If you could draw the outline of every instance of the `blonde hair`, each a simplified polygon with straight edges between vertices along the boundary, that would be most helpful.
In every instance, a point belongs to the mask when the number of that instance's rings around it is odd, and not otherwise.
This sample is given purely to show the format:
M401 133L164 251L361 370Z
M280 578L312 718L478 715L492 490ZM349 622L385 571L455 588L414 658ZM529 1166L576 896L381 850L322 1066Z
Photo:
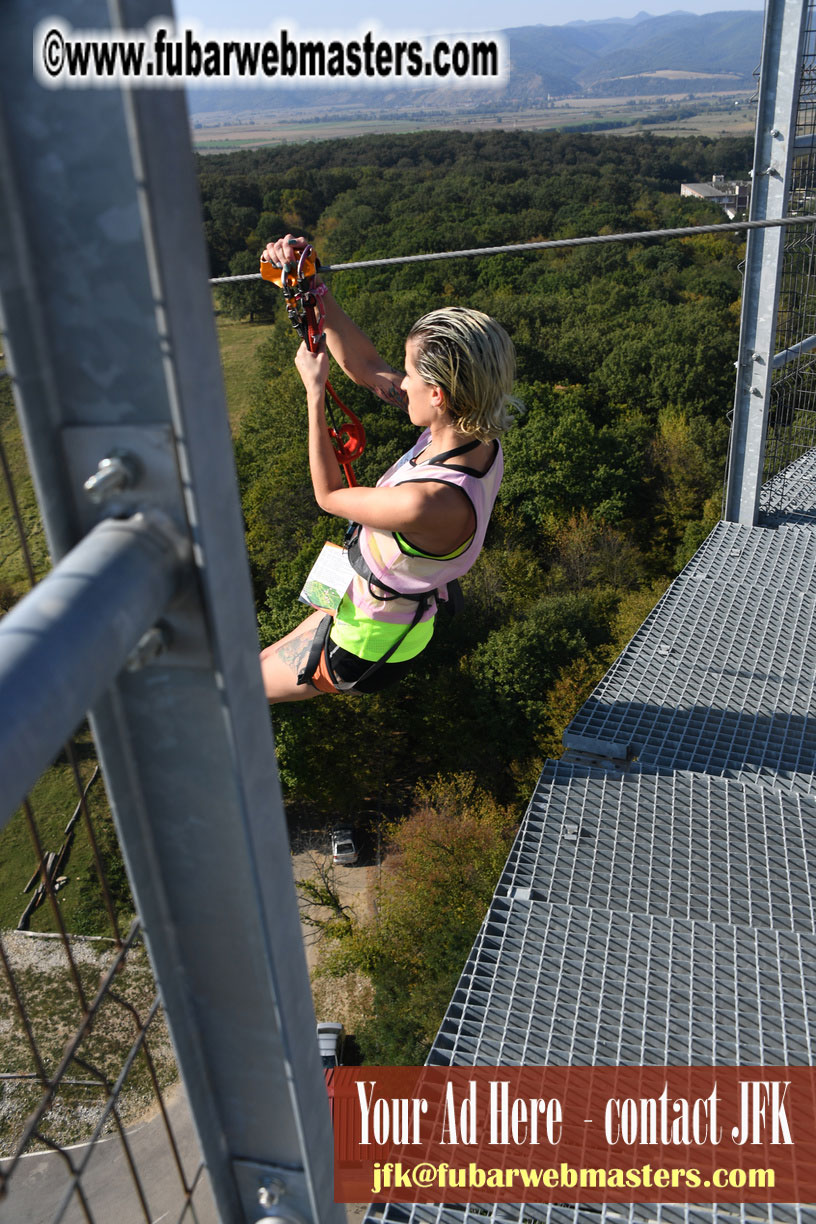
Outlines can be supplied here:
M407 337L415 343L415 367L424 381L442 389L454 426L461 432L485 442L498 437L510 427L514 419L510 409L521 406L510 396L516 372L516 357L513 344L503 327L483 312L463 307L448 307L429 312L415 323Z

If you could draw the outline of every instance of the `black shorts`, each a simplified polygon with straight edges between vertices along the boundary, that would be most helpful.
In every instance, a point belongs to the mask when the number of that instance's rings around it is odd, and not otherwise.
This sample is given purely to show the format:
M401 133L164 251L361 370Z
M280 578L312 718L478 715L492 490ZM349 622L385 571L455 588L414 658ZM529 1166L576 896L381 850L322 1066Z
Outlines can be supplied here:
M321 692L354 692L367 694L376 692L398 682L415 660L394 663L386 662L377 667L376 661L366 660L346 650L329 639L333 620L327 614L318 626L312 641L307 663L299 678L299 684L308 681ZM342 688L341 685L354 685L353 689Z
M376 692L398 682L406 672L410 670L413 660L395 663L387 662L377 669L368 679L359 680L372 666L372 661L360 658L334 643L329 638L324 653L328 656L327 661L329 674L344 683L355 683L355 692L366 693Z

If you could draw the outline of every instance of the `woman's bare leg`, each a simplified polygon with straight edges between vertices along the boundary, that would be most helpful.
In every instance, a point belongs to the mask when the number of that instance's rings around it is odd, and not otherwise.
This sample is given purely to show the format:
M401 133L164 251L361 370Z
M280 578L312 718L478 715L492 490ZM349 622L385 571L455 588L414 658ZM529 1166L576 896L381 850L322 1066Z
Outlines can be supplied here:
M320 695L320 691L310 683L298 685L297 679L307 661L314 635L324 616L323 612L315 611L288 634L262 651L260 657L265 693L270 703L305 700Z

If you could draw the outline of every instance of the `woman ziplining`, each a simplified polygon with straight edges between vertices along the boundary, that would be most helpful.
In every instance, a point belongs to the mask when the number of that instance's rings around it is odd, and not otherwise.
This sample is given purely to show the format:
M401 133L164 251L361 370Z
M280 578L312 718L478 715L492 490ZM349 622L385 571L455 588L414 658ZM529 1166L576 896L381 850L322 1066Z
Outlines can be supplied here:
M503 460L499 437L510 426L515 353L508 335L496 321L478 311L456 306L432 311L414 324L405 343L405 373L388 366L370 340L339 307L318 275L309 279L309 302L320 304L322 319L318 326L312 317L294 361L306 389L309 433L309 463L315 498L321 509L351 522L346 545L353 572L334 615L315 610L295 629L260 654L266 695L271 703L307 699L322 693L378 691L400 679L431 638L438 599L449 599L454 582L471 568L480 552L502 476ZM350 451L343 430L329 429L324 411L329 362L325 344L349 378L389 403L400 405L422 432L414 446L371 487L353 485L347 455L361 452L361 438L353 438ZM285 293L287 272L303 262L309 249L305 239L288 236L266 245L261 261L281 270ZM350 486L345 488L338 464L349 474ZM293 315L290 289L286 305Z

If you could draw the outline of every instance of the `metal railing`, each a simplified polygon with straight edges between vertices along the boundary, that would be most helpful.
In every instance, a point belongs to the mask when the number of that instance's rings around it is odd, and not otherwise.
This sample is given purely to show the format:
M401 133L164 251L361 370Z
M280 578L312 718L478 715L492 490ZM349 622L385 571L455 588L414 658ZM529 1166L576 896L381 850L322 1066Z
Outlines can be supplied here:
M196 1218L194 1196L206 1198L202 1159L182 1161L165 1091L179 1077L125 878L110 886L104 860L115 837L90 736L85 728L65 743L58 762L43 774L35 794L26 795L5 834L0 886L5 908L19 907L15 930L6 917L0 925L0 1012L5 1018L0 1039L0 1204L12 1177L20 1188L9 1208L20 1220L42 1210L41 1185L49 1186L56 1214L72 1206L87 1221L95 1218L82 1182L97 1137L110 1134L122 1158L117 1190L123 1205L131 1202L150 1220L147 1191L132 1152L126 1125L152 1112L163 1121L168 1166L176 1170L179 1179L169 1196L176 1219ZM0 380L0 530L3 543L3 600L6 610L37 583L45 569L42 526L34 505L6 372ZM35 1198L23 1183L23 1160L39 1166ZM0 773L6 781L17 777L14 757ZM84 927L93 934L68 933ZM54 1017L63 1020L55 1032Z
M786 228L776 239L751 236L748 242L736 395L725 517L749 525L757 521L763 484L762 511L773 518L786 504L788 486L798 460L816 445L816 226L808 223ZM816 199L816 10L810 0L770 0L766 19L761 72L751 217L808 216Z
M786 239L786 230L751 231L747 240L736 387L723 518L752 526L756 521L761 487L764 477L766 446L780 296L780 283ZM803 0L768 0L763 34L750 216L751 220L778 217L807 210L789 206L791 171L796 150L800 68L809 8ZM809 227L796 227L792 237L796 244L806 240ZM785 348L816 330L789 337L780 347Z

